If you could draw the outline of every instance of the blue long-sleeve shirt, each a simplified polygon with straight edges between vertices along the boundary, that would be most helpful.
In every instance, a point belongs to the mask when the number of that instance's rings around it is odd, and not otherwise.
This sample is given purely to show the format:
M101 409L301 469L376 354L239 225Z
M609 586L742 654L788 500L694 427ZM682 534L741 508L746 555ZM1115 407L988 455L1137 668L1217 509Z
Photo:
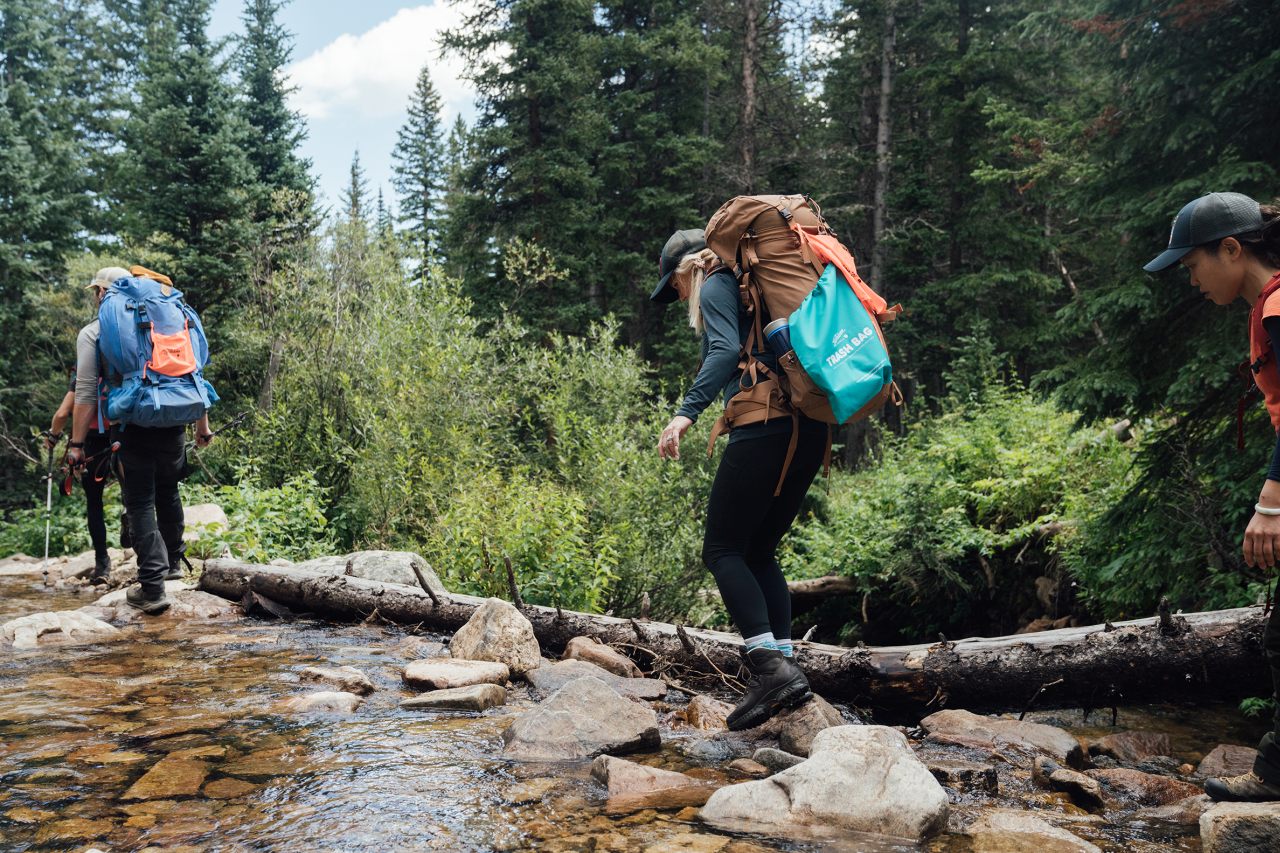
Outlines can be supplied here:
M710 275L702 285L699 302L703 321L702 362L693 383L676 413L695 421L719 393L726 403L739 391L741 372L738 368L740 352L751 330L751 318L741 303L737 282L729 271L723 270ZM737 428L731 431L729 442L766 435L790 431L793 421L788 417L781 417L765 422ZM778 371L777 360L773 352L756 350L753 355L771 371ZM762 318L762 326L768 322L768 318Z

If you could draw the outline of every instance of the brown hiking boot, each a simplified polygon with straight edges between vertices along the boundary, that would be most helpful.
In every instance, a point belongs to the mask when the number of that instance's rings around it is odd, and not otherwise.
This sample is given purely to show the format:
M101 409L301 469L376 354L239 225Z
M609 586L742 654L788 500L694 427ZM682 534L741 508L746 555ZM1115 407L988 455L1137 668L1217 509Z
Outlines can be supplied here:
M1206 781L1204 788L1209 797L1216 801L1257 802L1280 801L1280 784L1266 781L1252 772L1236 776L1220 778L1213 778Z

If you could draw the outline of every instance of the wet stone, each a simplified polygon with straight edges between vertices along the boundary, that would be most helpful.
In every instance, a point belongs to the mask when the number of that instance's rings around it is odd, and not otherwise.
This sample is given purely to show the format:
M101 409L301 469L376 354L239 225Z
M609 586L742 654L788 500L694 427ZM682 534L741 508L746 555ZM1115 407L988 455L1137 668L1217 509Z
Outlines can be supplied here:
M646 700L659 699L666 695L667 687L661 680L618 676L584 659L567 659L549 666L542 666L528 672L526 677L535 688L545 694L552 693L570 682L583 677L594 677L606 683L621 695Z
M966 833L971 839L973 853L1010 853L1014 851L1033 850L1037 853L1101 853L1101 849L1063 829L1054 826L1024 811L998 809L982 813L977 820L967 828Z
M507 802L512 805L522 805L542 800L547 794L557 789L561 784L557 779L543 778L535 778L516 785L509 789L506 795Z
M727 769L730 775L735 778L742 779L760 779L769 776L771 772L769 768L762 764L751 759L740 758L730 762Z
M283 710L294 713L326 713L349 714L354 713L365 701L362 697L352 693L336 691L319 691L287 700L282 704Z
M694 728L705 731L722 731L727 729L726 716L732 712L733 706L727 703L706 695L698 695L692 698L681 714L684 721Z
M115 822L109 819L97 819L73 818L45 824L38 832L36 837L38 842L44 844L55 842L74 841L100 838L111 833L115 826Z
M255 778L280 776L292 773L298 767L298 758L294 750L286 747L255 751L219 766L220 771L230 776Z
M771 747L763 747L756 750L752 756L752 760L764 766L772 772L779 772L802 762L805 758Z
M407 710L447 710L480 711L505 704L507 696L505 688L495 684L479 684L466 687L431 691L401 701L400 707Z
M253 792L258 786L252 783L232 778L222 778L204 784L203 792L204 796L214 799L232 799L241 797Z
M976 762L948 759L925 760L925 765L932 775L943 785L957 791L974 791L992 794L998 791L998 775L995 767Z
M1204 853L1252 853L1280 850L1280 803L1221 803L1214 806L1203 814L1199 822Z
M628 678L641 678L643 674L636 664L629 658L605 644L596 641L589 637L575 637L569 641L562 656L563 659L576 659L589 662L615 675Z
M32 824L48 822L57 818L57 813L26 807L18 807L4 813L5 819L20 824Z
M209 771L209 765L203 761L176 758L168 756L159 761L121 797L125 800L144 800L196 796Z
M298 673L301 681L327 684L339 691L364 696L372 694L375 690L375 686L365 673L351 666L342 666L338 667L305 667Z
M411 687L423 691L438 690L469 686L477 684L505 684L509 677L509 669L504 663L474 660L456 660L448 658L430 658L411 662L404 670L403 681Z
M819 732L832 727L846 725L845 720L838 710L820 696L814 694L812 699L795 708L777 715L776 719L779 727L779 747L786 752L802 756L808 756L814 739Z
M1257 753L1254 748L1239 745L1219 744L1205 756L1197 768L1197 772L1206 777L1222 777L1242 774L1251 771Z
M1156 806L1167 805L1202 793L1200 786L1178 780L1130 769L1119 768L1108 770L1088 770L1086 775L1101 782L1108 794L1121 800L1144 806Z

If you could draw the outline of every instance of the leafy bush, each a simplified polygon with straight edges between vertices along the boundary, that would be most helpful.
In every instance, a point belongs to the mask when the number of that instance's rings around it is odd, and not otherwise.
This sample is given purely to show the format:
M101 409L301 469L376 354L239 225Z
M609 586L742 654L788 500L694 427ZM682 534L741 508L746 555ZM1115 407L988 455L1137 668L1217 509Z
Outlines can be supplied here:
M236 558L252 562L267 562L276 557L298 561L334 553L337 547L324 513L326 492L309 473L298 474L277 487L258 486L251 472L245 470L236 484L221 486L182 484L184 504L217 503L228 516L228 526L225 530L218 527L203 528L199 540L188 545L192 555L204 558L221 555L229 549Z
M782 562L789 577L852 576L859 594L852 610L835 615L844 623L843 638L883 642L936 636L1015 629L1022 612L1035 605L1033 579L1051 569L1050 536L1063 526L1063 537L1098 503L1105 505L1116 483L1123 483L1131 455L1106 429L1077 428L1075 416L1033 398L1029 393L995 384L965 401L950 400L950 411L915 423L904 438L885 440L880 460L866 471L833 474L829 494L790 536Z
M69 498L58 494L56 482L50 521L50 556L79 554L92 549L86 523L86 509L84 495L77 485ZM0 557L22 552L32 556L44 556L46 511L42 493L39 501L30 506L10 511L0 525ZM107 525L109 547L119 547L119 530L118 521L121 511L118 488L109 488L104 494L104 513ZM33 480L39 475L32 473Z

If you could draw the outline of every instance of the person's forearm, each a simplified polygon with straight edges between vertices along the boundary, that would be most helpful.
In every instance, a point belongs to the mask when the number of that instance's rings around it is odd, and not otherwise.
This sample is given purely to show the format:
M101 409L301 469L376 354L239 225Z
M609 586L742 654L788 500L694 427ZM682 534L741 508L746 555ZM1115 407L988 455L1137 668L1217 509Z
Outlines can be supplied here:
M97 415L97 409L96 405L80 403L75 403L72 418L72 431L71 442L83 444L96 421Z
M74 401L74 392L68 392L64 397L59 407L53 416L51 421L50 432L54 435L61 435L65 428L67 420L73 411Z
M195 426L195 431L197 435L211 434L211 432L208 414L207 412L200 417Z

